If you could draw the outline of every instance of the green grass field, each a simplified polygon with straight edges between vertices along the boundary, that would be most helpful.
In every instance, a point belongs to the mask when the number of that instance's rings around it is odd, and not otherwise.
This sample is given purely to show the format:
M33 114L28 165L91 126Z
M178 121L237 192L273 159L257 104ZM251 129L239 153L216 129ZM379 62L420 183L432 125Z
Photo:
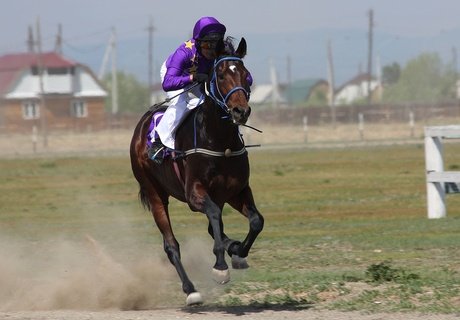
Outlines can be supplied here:
M412 311L445 313L460 312L460 195L448 195L447 200L447 218L435 220L427 219L423 145L281 151L251 151L251 183L258 206L265 218L265 228L256 242L248 260L251 268L245 271L232 271L232 281L222 288L207 282L213 262L212 243L207 234L207 221L203 215L189 212L187 205L171 200L170 211L174 230L182 248L183 260L198 288L202 290L209 304L221 305L248 304L288 304L345 310L384 311ZM151 258L162 267L154 282L144 279L155 271L142 272L134 267L127 267L132 277L142 279L150 291L165 291L159 304L167 306L181 306L184 298L177 278L162 251L162 240L149 213L143 210L137 199L138 186L131 173L129 159L125 157L60 157L55 158L0 160L0 273L3 261L9 261L9 274L31 277L33 283L42 279L41 268L55 270L61 279L59 265L65 266L66 271L80 265L77 257L90 257L84 243L86 234L94 237L111 260L130 266L142 263ZM242 239L248 230L247 220L226 206L224 210L224 221L227 234L233 238ZM460 144L445 145L445 170L460 170ZM18 288L5 276L0 276L0 308L9 302L11 292ZM148 294L143 292L141 302L122 303L121 308L151 307ZM71 307L75 305L63 303L58 306ZM91 270L95 265L85 264Z

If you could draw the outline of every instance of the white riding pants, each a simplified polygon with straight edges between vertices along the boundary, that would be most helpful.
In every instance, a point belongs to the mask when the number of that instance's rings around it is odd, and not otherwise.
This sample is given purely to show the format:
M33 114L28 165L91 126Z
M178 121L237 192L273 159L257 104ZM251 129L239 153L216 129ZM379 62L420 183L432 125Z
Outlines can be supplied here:
M170 98L176 95L179 95L172 99L159 124L156 129L161 141L166 147L174 149L175 147L175 134L177 129L187 114L196 107L199 105L201 93L199 87L196 87L188 92L184 92L184 89L166 92L167 97ZM160 71L161 81L162 83L167 70L166 63L163 63Z

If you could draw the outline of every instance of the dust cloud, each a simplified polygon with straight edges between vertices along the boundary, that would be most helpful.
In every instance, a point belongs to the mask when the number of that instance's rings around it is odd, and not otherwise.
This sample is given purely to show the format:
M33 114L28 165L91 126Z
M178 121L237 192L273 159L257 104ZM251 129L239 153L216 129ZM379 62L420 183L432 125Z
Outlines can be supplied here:
M69 196L73 210L71 214L64 210L49 211L43 216L29 208L18 216L10 219L7 213L0 221L0 311L26 311L66 309L75 310L136 310L183 306L186 298L178 275L165 254L161 235L149 213L142 211L141 206L136 211L115 205L111 195L91 188L83 188ZM181 246L182 262L189 276L205 299L213 299L213 294L220 294L210 275L215 258L212 252L212 241L207 232L207 220L201 217L203 223L202 232L198 237L185 236L182 232L187 226L179 224L175 231ZM49 190L49 202L53 203L56 186L44 178L39 187ZM94 185L94 181L84 181L85 177L78 179L78 185ZM9 212L8 208L2 207L0 214ZM55 208L64 207L63 203L57 203Z
M119 252L113 252L102 245L91 236L83 236L81 241L58 239L36 243L0 238L0 311L26 311L68 309L81 310L101 310L105 309L138 310L170 306L182 306L185 299L178 276L162 250L154 253L135 248L130 248L128 261L121 261L115 258L124 255ZM207 286L206 282L213 262L208 252L213 249L203 240L192 240L182 245L183 261L186 268L193 280L204 281L200 287Z

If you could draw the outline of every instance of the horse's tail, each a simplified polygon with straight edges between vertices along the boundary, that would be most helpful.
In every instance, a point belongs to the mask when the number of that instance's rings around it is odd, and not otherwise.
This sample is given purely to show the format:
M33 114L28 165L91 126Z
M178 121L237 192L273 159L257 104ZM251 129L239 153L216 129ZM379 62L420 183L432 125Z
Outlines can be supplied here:
M144 189L140 186L139 195L139 199L142 204L144 208L145 209L150 211L151 210L151 206L149 200L148 201L148 196Z

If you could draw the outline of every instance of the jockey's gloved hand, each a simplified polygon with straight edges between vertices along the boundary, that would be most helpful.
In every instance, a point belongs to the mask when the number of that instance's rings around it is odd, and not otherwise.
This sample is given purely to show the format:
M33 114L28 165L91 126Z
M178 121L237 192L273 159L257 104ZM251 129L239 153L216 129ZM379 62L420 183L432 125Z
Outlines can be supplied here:
M193 80L199 83L203 83L207 81L208 79L208 75L203 73L198 73L193 76Z

